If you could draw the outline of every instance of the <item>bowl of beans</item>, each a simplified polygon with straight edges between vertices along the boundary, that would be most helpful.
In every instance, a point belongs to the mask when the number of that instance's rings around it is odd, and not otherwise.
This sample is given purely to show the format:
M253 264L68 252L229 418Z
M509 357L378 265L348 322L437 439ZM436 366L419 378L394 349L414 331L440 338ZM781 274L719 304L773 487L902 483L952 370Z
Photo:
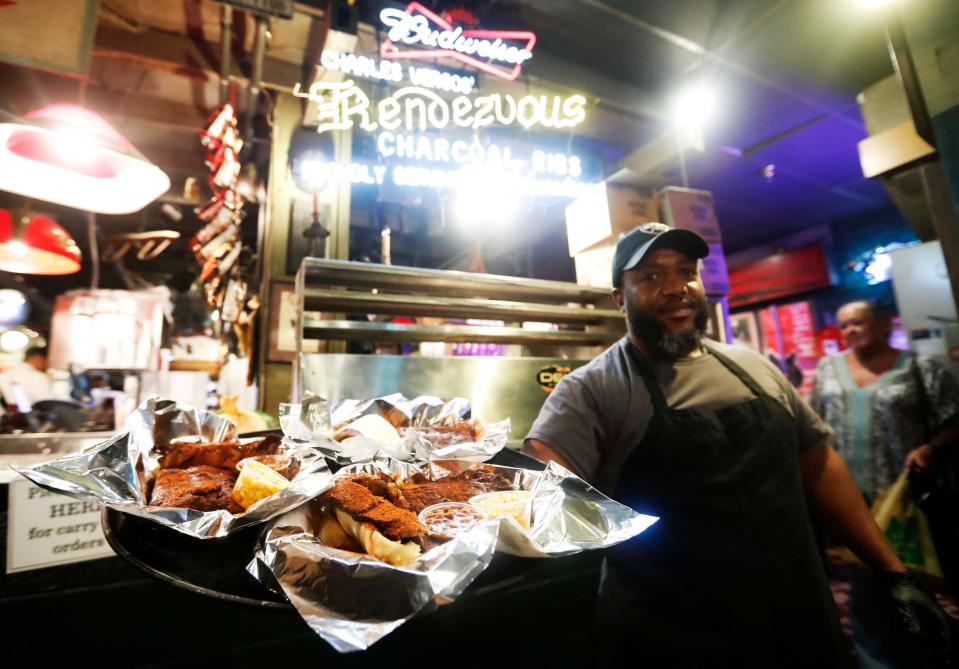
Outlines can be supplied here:
M418 515L420 522L427 527L431 535L440 539L451 539L458 534L487 519L487 514L479 508L471 504L460 502L442 502L424 508Z

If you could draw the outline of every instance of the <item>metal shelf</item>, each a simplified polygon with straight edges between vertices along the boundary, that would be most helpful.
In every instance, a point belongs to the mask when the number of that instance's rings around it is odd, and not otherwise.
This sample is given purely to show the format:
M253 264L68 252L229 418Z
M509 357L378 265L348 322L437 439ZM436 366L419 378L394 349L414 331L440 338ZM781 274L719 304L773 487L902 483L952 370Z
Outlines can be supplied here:
M315 288L304 288L303 307L305 311L351 312L463 319L471 318L507 321L535 321L551 323L597 323L607 320L621 321L622 315L618 310L584 307L459 297L435 297L431 295L392 294Z
M623 335L619 332L603 331L535 331L512 327L486 327L451 325L418 325L305 318L303 322L303 335L305 339L330 339L350 341L417 342L441 341L451 343L494 343L536 345L545 344L579 346L607 345L617 340Z
M560 303L572 302L612 306L612 300L608 289L588 287L570 283L456 271L440 270L344 261L305 258L299 272L306 286L347 286L393 292L423 293L435 296L467 297Z
M297 273L295 326L297 354L293 367L293 396L296 401L306 390L328 397L372 397L381 391L470 397L477 405L494 412L505 410L527 428L545 396L537 380L542 369L557 365L567 370L580 365L624 335L625 323L608 290L569 283L452 271L306 258ZM478 343L518 345L508 356L485 359L453 356L440 358L413 356L305 353L303 343L309 340L405 343L410 342ZM420 323L390 323L379 317L402 316L437 320ZM520 327L523 322L547 323L561 327L539 330ZM472 319L495 322L489 325L461 322Z

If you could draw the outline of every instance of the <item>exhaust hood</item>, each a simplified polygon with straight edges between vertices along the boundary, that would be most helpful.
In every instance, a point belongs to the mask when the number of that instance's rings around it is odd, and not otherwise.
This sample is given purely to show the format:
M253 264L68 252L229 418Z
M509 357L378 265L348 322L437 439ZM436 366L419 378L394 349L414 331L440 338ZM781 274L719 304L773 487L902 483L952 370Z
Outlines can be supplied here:
M919 135L911 118L905 97L894 76L889 77L868 88L858 96L859 105L871 135L858 144L860 163L865 177L879 179L902 215L920 240L929 241L938 238L936 231L957 224L954 206L950 194L947 176L936 149Z

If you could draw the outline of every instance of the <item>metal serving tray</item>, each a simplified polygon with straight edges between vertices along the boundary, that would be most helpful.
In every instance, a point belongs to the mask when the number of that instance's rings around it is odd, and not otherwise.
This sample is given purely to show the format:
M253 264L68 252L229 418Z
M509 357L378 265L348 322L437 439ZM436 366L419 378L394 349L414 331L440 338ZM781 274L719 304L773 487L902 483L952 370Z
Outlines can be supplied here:
M113 550L120 556L149 574L176 587L227 602L267 609L293 609L283 596L268 590L246 572L245 567L252 558L263 527L259 525L237 531L223 538L200 541L154 522L104 507L101 514L104 535ZM498 555L489 569L478 577L470 589L476 591L495 590L515 582L517 578L537 565L538 561ZM498 465L540 470L544 467L542 463L517 451L504 449L489 462Z

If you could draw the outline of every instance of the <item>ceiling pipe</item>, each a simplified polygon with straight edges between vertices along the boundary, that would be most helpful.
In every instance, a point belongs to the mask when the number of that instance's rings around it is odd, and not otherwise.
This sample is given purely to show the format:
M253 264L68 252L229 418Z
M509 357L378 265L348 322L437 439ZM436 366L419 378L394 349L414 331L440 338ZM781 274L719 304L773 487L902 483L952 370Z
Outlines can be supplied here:
M232 6L225 4L221 6L221 47L220 70L220 105L228 103L229 91L229 75L231 63L232 21L233 11Z
M619 19L642 29L662 39L695 55L705 56L709 53L707 48L689 39L645 21L628 12L619 9L599 0L578 0L583 4L593 7L614 15Z

